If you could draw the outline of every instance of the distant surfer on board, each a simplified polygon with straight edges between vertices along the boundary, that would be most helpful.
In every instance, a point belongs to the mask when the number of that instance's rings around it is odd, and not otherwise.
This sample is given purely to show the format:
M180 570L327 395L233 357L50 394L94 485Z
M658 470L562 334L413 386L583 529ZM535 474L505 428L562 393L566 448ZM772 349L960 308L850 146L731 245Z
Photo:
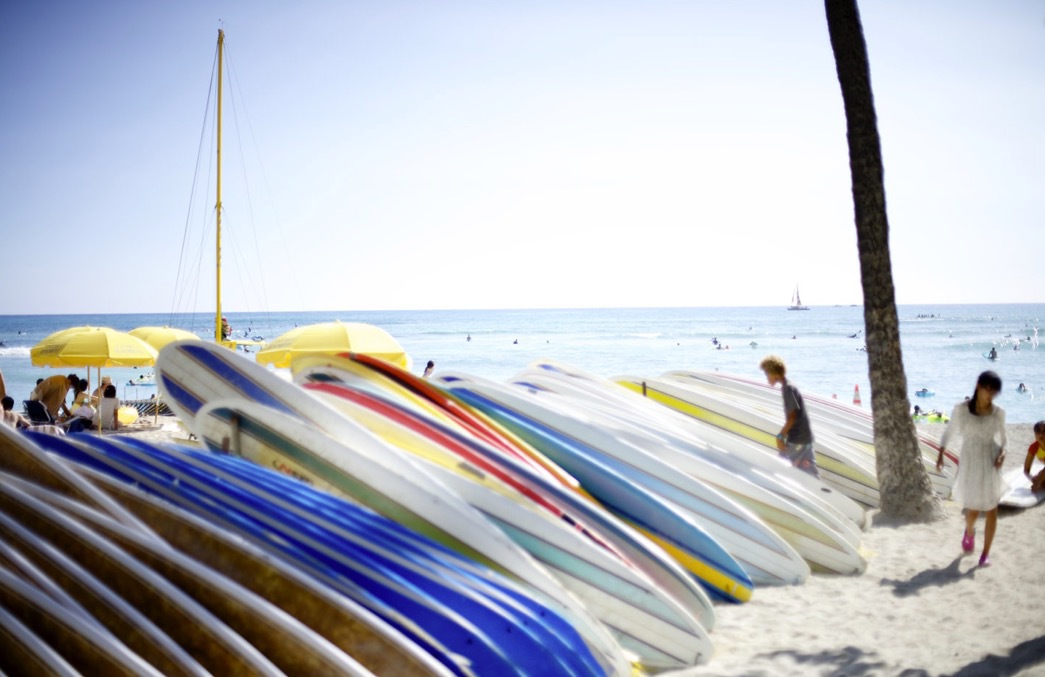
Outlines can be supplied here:
M988 359L994 360L997 359L997 353L996 348L992 347L987 355Z

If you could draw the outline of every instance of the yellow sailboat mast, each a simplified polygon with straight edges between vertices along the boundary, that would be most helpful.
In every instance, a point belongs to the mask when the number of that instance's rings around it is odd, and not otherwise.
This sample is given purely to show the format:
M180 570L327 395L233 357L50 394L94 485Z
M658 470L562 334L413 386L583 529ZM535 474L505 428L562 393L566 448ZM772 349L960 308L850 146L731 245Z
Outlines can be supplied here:
M216 147L217 151L216 164L216 243L216 305L215 342L220 344L223 340L222 331L221 284L221 213L222 209L221 192L222 102L223 51L224 41L223 29L219 29L218 33L217 96L216 121Z

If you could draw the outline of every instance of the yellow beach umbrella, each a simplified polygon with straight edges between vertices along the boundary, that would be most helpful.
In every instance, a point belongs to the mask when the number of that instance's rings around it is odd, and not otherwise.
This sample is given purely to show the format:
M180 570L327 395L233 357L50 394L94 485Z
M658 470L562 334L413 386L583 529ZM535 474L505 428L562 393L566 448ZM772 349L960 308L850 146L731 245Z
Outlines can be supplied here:
M163 348L167 344L177 340L199 340L199 337L194 333L181 329L166 327L143 326L131 330L127 333L144 341L158 351Z
M54 332L40 341L37 345L54 342L64 335L69 335L82 332L95 331L103 329L112 329L105 327L97 327L86 325L84 326L77 326L68 328ZM36 365L40 367L44 365Z
M305 355L334 355L346 352L364 353L389 362L408 370L412 364L409 357L397 341L385 330L371 324L336 321L298 327L276 338L256 354L256 361L262 364L271 364L277 367L289 367L295 357Z
M31 362L34 366L61 368L68 367L88 367L97 367L99 381L102 367L126 367L154 365L158 352L142 340L127 333L118 331L108 327L78 327L56 332L41 341L30 350Z
M32 365L47 367L127 367L154 364L157 354L156 350L135 336L106 327L81 327L56 332L44 339L31 349L30 353Z

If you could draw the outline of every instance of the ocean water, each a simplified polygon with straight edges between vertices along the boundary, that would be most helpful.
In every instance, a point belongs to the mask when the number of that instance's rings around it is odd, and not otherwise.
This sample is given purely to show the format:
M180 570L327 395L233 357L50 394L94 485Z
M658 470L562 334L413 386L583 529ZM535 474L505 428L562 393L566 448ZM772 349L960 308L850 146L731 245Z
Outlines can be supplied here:
M390 332L411 356L419 374L428 360L435 360L437 372L456 371L504 381L540 358L556 359L605 377L623 374L654 376L674 369L715 370L761 379L758 363L765 354L779 353L788 364L789 378L804 391L851 401L858 387L864 407L871 407L861 306L838 306L791 312L781 307L503 310L291 312L256 315L228 313L234 335L271 339L296 326L336 320L372 323ZM1006 410L1009 423L1031 423L1045 418L1045 349L1038 344L1045 325L1045 304L900 306L901 340L911 403L948 412L972 391L977 375L986 368L999 372L1005 386L997 403ZM86 375L86 369L46 369L30 365L30 348L53 331L85 324L129 330L139 326L171 324L207 337L213 334L212 317L174 318L159 314L0 316L0 365L10 394L19 402L27 396L38 378L73 371ZM102 370L113 377L121 398L148 397L156 388L129 386L128 381L152 370L144 368ZM1000 359L991 362L983 356L994 346ZM933 397L917 397L914 392L924 388L934 393ZM1027 393L1016 392L1020 383L1026 384Z

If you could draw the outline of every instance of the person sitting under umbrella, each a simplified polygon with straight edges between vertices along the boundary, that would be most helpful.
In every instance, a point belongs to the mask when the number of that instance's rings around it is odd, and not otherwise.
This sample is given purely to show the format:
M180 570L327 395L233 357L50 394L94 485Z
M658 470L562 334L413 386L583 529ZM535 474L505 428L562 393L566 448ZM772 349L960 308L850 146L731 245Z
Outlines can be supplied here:
M72 412L74 412L81 406L85 404L89 404L89 396L87 392L89 385L88 381L85 379L79 379L77 383L74 386L73 404L69 407Z
M116 396L116 387L110 383L104 390L104 396L100 402L97 415L101 422L101 428L114 430L120 427L118 415L120 403Z
M97 407L99 399L104 396L104 392L107 386L111 385L111 376L107 375L101 377L101 381L97 388L91 393L91 406Z

